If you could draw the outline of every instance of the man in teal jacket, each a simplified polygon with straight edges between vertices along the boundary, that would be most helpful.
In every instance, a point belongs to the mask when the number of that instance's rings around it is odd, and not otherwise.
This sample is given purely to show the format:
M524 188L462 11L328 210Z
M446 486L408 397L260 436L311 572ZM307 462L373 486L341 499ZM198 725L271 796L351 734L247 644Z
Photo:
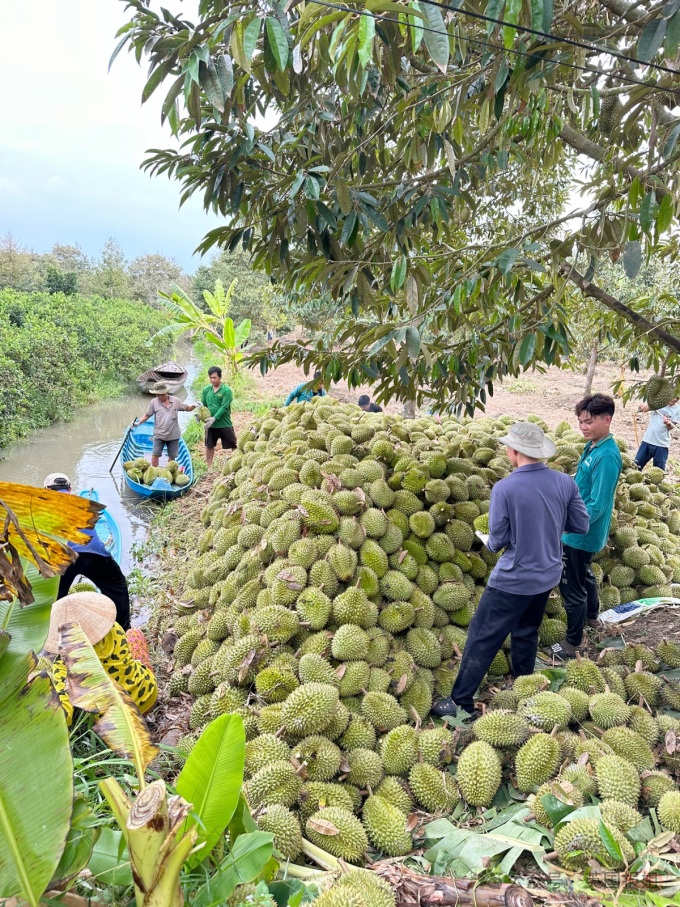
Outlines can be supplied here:
M324 396L325 392L323 386L322 376L320 371L316 371L313 376L313 380L310 388L310 382L304 382L299 385L291 392L283 405L288 406L294 402L306 402L310 400L315 396Z
M578 465L575 480L589 515L590 523L588 532L583 536L571 533L563 535L563 571L560 583L560 589L567 615L567 631L566 640L551 647L552 654L562 659L574 658L577 647L581 644L585 622L592 628L598 627L599 601L597 583L590 565L593 555L604 547L608 538L616 490L622 466L621 455L610 430L615 404L611 397L603 394L585 396L575 407L580 429L587 442Z

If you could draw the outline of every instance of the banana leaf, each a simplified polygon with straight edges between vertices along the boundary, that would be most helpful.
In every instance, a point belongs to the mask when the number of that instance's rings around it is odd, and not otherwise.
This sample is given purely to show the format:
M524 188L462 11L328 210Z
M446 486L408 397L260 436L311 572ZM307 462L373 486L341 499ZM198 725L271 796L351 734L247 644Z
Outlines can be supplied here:
M139 779L140 791L145 785L144 774L146 768L158 754L158 748L153 744L147 725L131 697L105 671L94 649L79 626L75 624L66 624L61 628L59 653L67 669L66 689L72 704L86 711L101 715L92 729L116 754L133 762Z
M37 568L25 560L22 564L26 577L31 584L34 600L31 604L21 608L16 600L12 602L0 599L0 630L7 634L6 647L0 656L0 702L7 691L13 690L17 684L25 682L28 676L29 668L26 657L32 651L37 653L41 650L47 637L49 626L51 607L58 594L59 577L41 578Z
M59 863L69 831L73 805L73 785L72 764L65 714L48 676L38 675L24 685L18 683L10 693L5 686L5 694L0 704L0 783L0 898L17 897L36 907ZM24 657L27 670L36 667L35 656L28 655Z
M133 879L128 850L122 832L104 826L94 846L88 865L88 869L97 880L107 885L129 887L133 884Z
M240 836L234 844L231 851L218 870L195 894L192 900L192 907L213 907L227 900L237 885L253 881L258 878L266 867L273 854L273 835L258 831Z
M93 849L101 830L97 823L97 819L87 800L82 794L78 794L74 801L70 828L68 834L65 847L56 870L49 885L50 889L64 887L76 877L80 871L88 865Z
M200 864L220 840L232 818L238 803L242 784L244 767L245 734L242 719L239 715L225 714L212 721L204 731L191 752L176 783L177 793L193 806L193 815L189 817L182 831L186 832L191 825L198 824L197 846L205 845L187 859L189 869ZM197 815L201 823L195 822Z

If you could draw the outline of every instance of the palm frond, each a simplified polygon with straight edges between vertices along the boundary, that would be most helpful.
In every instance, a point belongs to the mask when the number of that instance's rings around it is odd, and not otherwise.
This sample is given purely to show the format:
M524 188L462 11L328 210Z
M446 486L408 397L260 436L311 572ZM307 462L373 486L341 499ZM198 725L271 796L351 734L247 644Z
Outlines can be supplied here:
M174 323L176 324L170 324L164 327L157 332L146 342L145 346L149 348L153 346L156 340L173 335L178 335L187 330L191 329L191 325L180 324Z

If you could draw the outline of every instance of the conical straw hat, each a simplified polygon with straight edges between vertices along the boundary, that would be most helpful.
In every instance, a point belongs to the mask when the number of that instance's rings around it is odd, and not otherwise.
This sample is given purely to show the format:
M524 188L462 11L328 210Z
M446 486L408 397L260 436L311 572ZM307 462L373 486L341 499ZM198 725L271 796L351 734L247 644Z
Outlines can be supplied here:
M55 653L59 652L59 627L68 623L77 623L93 646L104 638L114 625L116 616L116 606L109 597L95 592L80 592L68 595L54 602L51 612L49 632L44 648L48 652Z

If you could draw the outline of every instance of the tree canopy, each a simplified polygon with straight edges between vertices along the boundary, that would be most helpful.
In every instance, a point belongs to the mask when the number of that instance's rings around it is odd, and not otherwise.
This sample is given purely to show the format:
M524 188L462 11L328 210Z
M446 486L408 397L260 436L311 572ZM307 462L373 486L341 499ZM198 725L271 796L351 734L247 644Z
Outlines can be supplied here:
M570 353L569 301L584 293L641 342L631 365L680 362L676 320L615 296L597 279L600 262L621 257L628 280L655 256L676 260L678 243L671 229L676 215L680 124L677 110L680 0L644 4L619 0L379 0L258 0L201 0L197 21L163 8L157 14L146 0L126 0L130 14L113 57L126 46L151 64L142 100L163 90L162 114L181 145L151 151L145 167L180 180L183 201L196 192L225 222L206 236L200 248L243 249L284 291L330 298L345 311L335 330L292 343L277 342L258 356L262 370L290 359L323 370L325 379L374 384L379 399L412 400L438 408L483 404L495 381L535 364L560 364Z

